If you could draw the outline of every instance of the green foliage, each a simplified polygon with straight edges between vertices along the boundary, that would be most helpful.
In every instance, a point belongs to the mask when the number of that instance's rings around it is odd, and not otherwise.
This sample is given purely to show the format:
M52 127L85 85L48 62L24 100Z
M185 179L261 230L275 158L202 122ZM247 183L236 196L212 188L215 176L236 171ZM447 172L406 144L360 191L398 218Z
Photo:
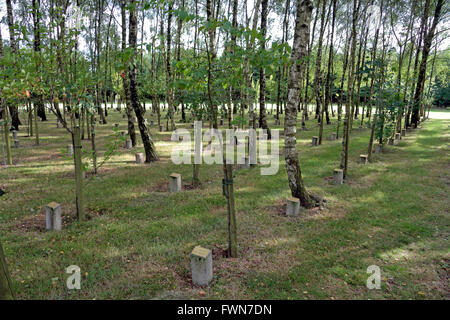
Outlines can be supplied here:
M437 79L435 84L433 88L433 100L434 98L433 104L439 107L447 108L450 107L450 82L446 81L445 83L438 79Z

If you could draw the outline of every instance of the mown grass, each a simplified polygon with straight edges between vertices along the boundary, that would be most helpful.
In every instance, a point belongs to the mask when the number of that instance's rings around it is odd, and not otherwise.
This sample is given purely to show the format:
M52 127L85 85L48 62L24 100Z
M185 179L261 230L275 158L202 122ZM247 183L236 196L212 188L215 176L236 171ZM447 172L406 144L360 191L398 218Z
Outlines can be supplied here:
M134 150L119 149L117 153L99 172L85 187L87 213L93 218L83 223L70 221L61 232L45 232L44 206L51 201L61 202L64 214L71 218L75 215L73 161L62 155L61 151L71 140L65 129L56 129L56 119L50 115L50 121L40 123L41 146L34 146L34 138L20 132L21 149L13 149L14 167L0 167L0 187L8 192L0 198L0 233L18 299L168 299L172 298L247 299L449 299L449 170L448 146L450 134L448 128L449 120L429 120L419 129L409 132L399 145L389 146L368 165L357 164L359 154L366 153L369 130L354 128L351 137L349 175L346 185L336 187L329 182L333 169L339 167L341 142L324 140L323 145L315 148L310 146L311 137L319 132L314 119L307 123L309 131L298 131L300 162L308 190L327 199L325 207L304 211L299 219L283 217L285 199L289 192L283 158L277 175L261 176L259 168L234 171L239 247L239 258L225 258L220 254L227 244L226 202L222 194L221 178L223 174L221 165L202 165L200 171L201 187L175 194L168 193L168 175L173 172L181 173L185 184L192 180L192 165L174 165L170 160L170 133L151 130L160 158L159 162L143 165L134 164L134 152L144 150L141 144ZM198 244L214 250L214 280L209 288L203 289L193 286L190 280L189 253ZM126 130L126 123L118 112L110 112L107 125L97 126L97 144L100 151L105 151L107 142L111 141L113 123L120 122L120 130ZM65 267L78 264L82 272L81 290L67 290ZM381 268L382 290L366 289L367 267L373 263ZM335 125L325 126L325 138L335 129ZM90 141L83 141L83 149L90 150ZM273 127L273 116L268 123Z

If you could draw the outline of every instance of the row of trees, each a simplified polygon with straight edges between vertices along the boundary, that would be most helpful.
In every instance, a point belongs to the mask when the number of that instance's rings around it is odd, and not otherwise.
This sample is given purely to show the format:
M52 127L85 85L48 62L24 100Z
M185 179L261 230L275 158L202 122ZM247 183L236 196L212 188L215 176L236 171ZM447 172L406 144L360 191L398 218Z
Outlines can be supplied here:
M118 101L124 104L128 122L128 133L133 145L137 145L136 122L145 150L146 162L158 161L158 155L144 117L149 113L156 115L159 127L176 129L175 114L181 111L181 121L206 120L211 128L218 129L219 119L226 119L228 128L235 126L265 129L271 139L271 130L267 121L267 100L276 103L276 121L284 112L285 148L286 166L292 195L299 198L303 207L313 207L320 199L308 193L303 183L296 146L296 133L299 128L306 129L306 121L312 115L319 121L319 145L322 141L324 126L337 116L337 135L342 138L341 167L347 177L350 136L354 125L368 126L371 131L368 152L370 158L374 138L382 143L394 133L411 126L416 127L432 105L430 99L434 84L448 81L448 69L442 68L439 49L446 36L445 23L448 18L448 8L443 0L258 0L252 1L222 0L94 0L24 0L13 6L12 0L5 0L9 40L0 38L0 77L1 99L0 118L6 128L20 129L19 106L24 106L28 117L28 131L39 145L38 117L46 122L46 108L54 114L71 137L75 148L81 147L80 140L87 139L91 141L94 172L98 171L94 127L108 122L108 102ZM229 252L232 257L237 255L232 176L232 167L224 164L224 184L229 216ZM77 210L79 219L84 220L80 160L75 156L77 183ZM167 114L161 112L161 102L167 104ZM281 35L273 32L275 26L281 26ZM194 181L198 179L198 167L194 167ZM314 114L309 114L311 103L314 107Z

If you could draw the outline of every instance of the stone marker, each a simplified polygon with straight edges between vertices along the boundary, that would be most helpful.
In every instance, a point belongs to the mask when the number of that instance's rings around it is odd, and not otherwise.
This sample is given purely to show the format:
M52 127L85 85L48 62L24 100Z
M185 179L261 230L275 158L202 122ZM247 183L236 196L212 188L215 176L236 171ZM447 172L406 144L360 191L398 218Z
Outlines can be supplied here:
M376 146L375 147L374 150L375 154L381 154L382 152L382 145L378 143L374 145Z
M86 171L82 171L82 179L86 179Z
M365 154L361 154L360 157L360 164L366 164L368 159L368 155Z
M191 264L192 280L194 284L201 286L207 286L211 281L213 277L212 256L212 251L208 249L204 248L200 246L196 246L193 250L190 255L191 260Z
M319 137L315 136L313 136L312 139L312 146L317 146L318 144Z
M131 149L132 147L132 143L131 139L127 139L125 143L125 148L127 149Z
M136 164L143 164L144 162L144 153L137 153L135 154L136 160Z
M46 217L46 230L61 230L62 228L61 209L61 205L55 202L51 202L45 207Z
M402 129L401 132L401 136L404 137L406 136L406 129Z
M394 139L393 138L389 138L388 144L390 145L394 145Z
M341 169L334 169L333 181L334 185L342 185L343 183L343 170Z
M298 216L300 211L300 201L299 199L294 197L291 197L286 199L286 216Z
M249 157L245 157L243 158L244 162L243 164L240 164L241 169L250 169L250 162Z
M335 133L331 133L330 141L331 139L331 141L335 141L337 137L337 134Z
M68 156L72 156L74 152L73 146L72 144L68 144L67 146L67 150Z
M182 188L182 185L181 174L173 173L170 176L170 192L174 193L175 192L180 192Z
M399 133L395 133L395 140L401 140L401 134Z

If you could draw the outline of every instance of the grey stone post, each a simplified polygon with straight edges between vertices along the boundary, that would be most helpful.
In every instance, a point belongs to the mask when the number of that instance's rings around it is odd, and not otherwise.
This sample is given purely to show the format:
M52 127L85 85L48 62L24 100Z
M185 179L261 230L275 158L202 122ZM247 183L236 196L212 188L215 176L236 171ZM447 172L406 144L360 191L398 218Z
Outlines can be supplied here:
M67 150L68 156L72 156L74 152L73 146L72 144L68 144L67 146Z
M380 144L379 143L375 144L375 149L374 147L375 154L381 154L382 152L382 147L384 147Z
M143 164L144 162L144 153L137 153L135 154L136 160L136 164Z
M291 198L287 198L286 203L286 216L298 216L300 212L300 201L298 198L292 197Z
M182 187L182 185L181 174L173 173L170 176L170 192L177 192L181 191Z
M368 155L364 154L361 154L360 157L360 161L358 161L362 164L366 164L368 160Z
M51 202L45 207L46 217L46 229L49 230L58 230L58 231L62 229L61 207L61 205L55 202Z
M193 250L190 255L191 260L191 264L192 280L194 284L201 286L208 286L213 278L212 255L211 250L204 248L200 246L196 246Z
M343 183L343 170L341 169L334 169L333 181L334 185L342 185Z

